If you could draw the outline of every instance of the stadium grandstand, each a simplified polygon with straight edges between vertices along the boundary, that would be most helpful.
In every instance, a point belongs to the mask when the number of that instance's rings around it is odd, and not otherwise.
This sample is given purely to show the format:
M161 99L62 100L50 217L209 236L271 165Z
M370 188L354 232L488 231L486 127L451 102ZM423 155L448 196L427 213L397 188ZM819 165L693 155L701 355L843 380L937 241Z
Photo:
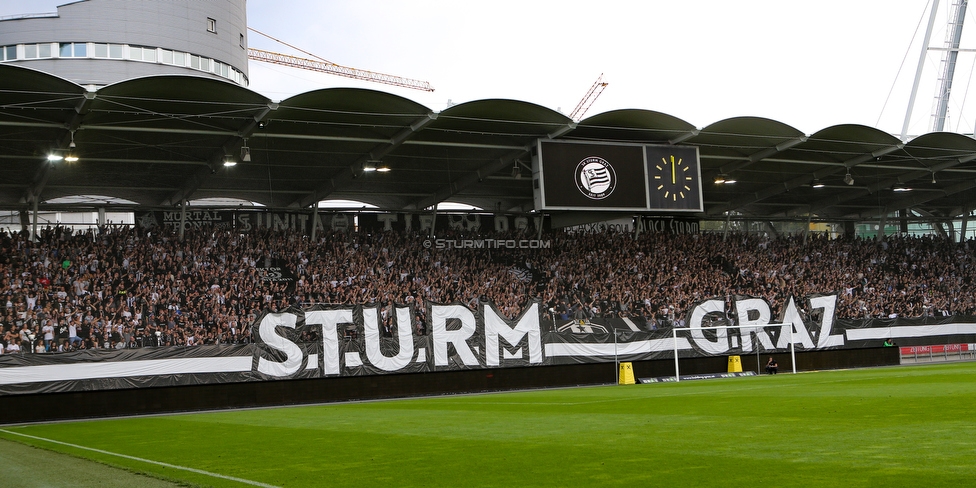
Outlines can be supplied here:
M63 227L45 228L36 240L25 233L3 234L4 310L2 338L6 353L48 353L90 349L241 344L251 343L250 326L265 310L280 311L318 304L357 304L379 307L383 327L409 327L413 334L427 335L425 303L461 303L476 312L481 301L491 301L504 316L517 317L528 299L540 299L549 327L575 319L600 322L604 318L629 318L647 330L681 325L693 305L708 298L742 295L761 297L779 310L788 298L838 291L837 315L841 318L909 318L976 314L976 264L967 244L954 244L935 237L894 236L882 241L817 236L805 243L795 236L650 233L637 237L624 232L543 233L551 248L513 253L507 249L424 248L427 238L420 232L329 232L312 241L288 231L256 230L244 232L210 226L194 227L180 239L172 228L144 229L114 225L79 233ZM438 234L443 243L477 239L512 240L512 233L446 231ZM410 305L417 314L406 324L395 322L393 306ZM268 268L287 270L276 280L268 279Z
M664 361L800 349L809 353L878 349L885 338L912 345L973 342L976 276L970 216L976 206L976 139L937 131L905 140L871 127L841 124L807 134L776 120L737 116L699 128L675 116L643 109L615 110L578 120L530 102L500 99L476 100L436 111L397 95L367 89L327 88L276 101L247 89L245 1L225 0L219 13L188 11L230 28L230 38L210 35L202 45L168 45L165 38L85 37L109 26L75 27L75 42L45 37L28 23L72 21L72 14L103 4L92 0L62 6L63 17L0 19L0 208L3 212L0 265L0 398L69 392L269 382L270 378L306 379L548 365L565 367L618 361ZM781 322L785 329L701 333L716 323L764 325ZM676 327L699 330L679 345L669 332ZM160 21L172 28L193 29L168 18ZM132 0L134 11L152 2Z

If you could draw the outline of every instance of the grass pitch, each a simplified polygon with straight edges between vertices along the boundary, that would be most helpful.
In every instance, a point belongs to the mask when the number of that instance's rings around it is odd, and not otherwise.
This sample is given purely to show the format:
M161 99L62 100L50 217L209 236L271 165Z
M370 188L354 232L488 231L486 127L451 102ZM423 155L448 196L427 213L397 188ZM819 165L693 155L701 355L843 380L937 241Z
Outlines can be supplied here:
M976 478L976 363L962 363L694 381L680 383L597 387L164 416L7 427L0 430L3 438L190 485L307 487L312 486L753 486L940 486L972 484ZM5 486L23 486L5 476Z

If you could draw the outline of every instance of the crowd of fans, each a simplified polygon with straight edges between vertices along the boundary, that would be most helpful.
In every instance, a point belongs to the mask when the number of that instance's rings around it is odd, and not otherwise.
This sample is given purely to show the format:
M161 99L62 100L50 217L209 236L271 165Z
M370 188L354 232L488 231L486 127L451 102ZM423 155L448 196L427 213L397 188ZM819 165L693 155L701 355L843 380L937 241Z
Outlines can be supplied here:
M474 308L487 299L509 318L518 315L531 297L541 300L548 320L632 317L651 328L679 323L695 302L708 298L744 295L765 298L776 312L790 295L798 298L815 293L837 293L839 318L883 318L976 313L976 258L967 243L954 243L934 237L889 237L885 239L776 237L736 234L646 234L546 232L541 237L550 244L538 250L432 248L426 236L415 232L332 232L317 237L314 242L293 232L261 230L246 233L214 228L188 230L181 240L172 229L142 229L123 226L75 232L63 227L46 228L36 240L23 233L0 233L0 338L3 353L52 352L85 349L250 343L250 326L261 313L314 304L363 304L380 307L387 335L398 326L391 320L393 305L413 305L413 332L426 334L426 303L458 303ZM292 280L268 280L267 268L281 267ZM477 238L454 231L437 237Z

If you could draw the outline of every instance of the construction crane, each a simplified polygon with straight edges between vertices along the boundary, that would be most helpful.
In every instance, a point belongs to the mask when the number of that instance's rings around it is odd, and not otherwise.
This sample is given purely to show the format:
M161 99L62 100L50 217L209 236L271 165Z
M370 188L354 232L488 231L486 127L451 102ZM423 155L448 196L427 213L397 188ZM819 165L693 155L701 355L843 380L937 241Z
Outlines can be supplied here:
M296 68L326 73L361 80L432 92L434 88L427 82L403 77L343 66L327 60L252 28L248 26L249 30L318 59L311 59L254 48L248 48L248 58L253 60L271 63Z
M608 83L603 81L603 75L602 72L583 98L569 116L573 121L578 122L588 110L606 87Z

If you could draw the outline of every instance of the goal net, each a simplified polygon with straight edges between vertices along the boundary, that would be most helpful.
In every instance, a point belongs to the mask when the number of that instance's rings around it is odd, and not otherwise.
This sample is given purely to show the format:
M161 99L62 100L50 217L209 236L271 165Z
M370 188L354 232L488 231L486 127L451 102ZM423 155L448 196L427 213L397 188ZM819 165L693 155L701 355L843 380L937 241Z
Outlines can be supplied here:
M694 339L708 340L706 334L710 335L717 340L731 342L732 348L724 356L739 356L740 360L744 357L755 358L754 367L758 375L768 371L769 361L762 362L761 357L766 354L777 366L775 373L790 368L795 375L796 371L794 332L793 323L772 323L770 324L760 324L696 327L676 327L672 329L674 352L675 381L681 381L679 349L679 342ZM786 339L788 354L781 346ZM779 362L789 362L785 366Z

